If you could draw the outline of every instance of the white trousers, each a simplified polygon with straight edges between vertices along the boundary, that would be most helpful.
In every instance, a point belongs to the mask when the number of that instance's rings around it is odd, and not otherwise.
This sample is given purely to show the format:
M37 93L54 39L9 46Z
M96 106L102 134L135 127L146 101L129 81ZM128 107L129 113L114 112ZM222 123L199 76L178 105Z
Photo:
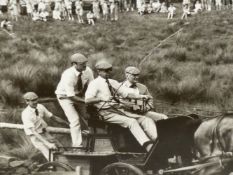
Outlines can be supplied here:
M113 110L109 109L105 110L101 110L100 113L104 118L105 121L110 123L117 124L125 128L129 128L129 129L134 136L140 144L141 145L142 145L146 142L150 141L151 140L155 140L157 137L157 130L155 124L153 120L147 117L135 114L125 111L122 109L117 109L123 113L115 112Z
M36 136L32 135L31 137L30 135L30 139L35 148L36 148L43 154L45 158L49 161L49 149L43 142L39 140ZM46 132L42 134L40 134L40 135L49 142L51 143L55 143L57 146L61 146L62 145L47 132Z
M167 119L168 118L165 114L159 113L153 111L149 111L145 113L145 116L150 118L155 121L162 120L163 119Z
M71 135L72 142L72 146L74 147L78 147L82 145L82 141L81 126L80 124L78 112L76 110L73 101L69 99L59 99L58 97L58 101L62 108L69 122Z

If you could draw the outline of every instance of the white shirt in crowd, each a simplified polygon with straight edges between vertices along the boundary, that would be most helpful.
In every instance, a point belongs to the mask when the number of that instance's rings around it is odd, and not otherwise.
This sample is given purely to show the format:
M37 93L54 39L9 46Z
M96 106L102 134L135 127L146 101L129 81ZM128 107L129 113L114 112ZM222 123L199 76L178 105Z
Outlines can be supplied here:
M202 10L202 6L201 3L197 2L195 4L195 9L194 10L197 14L197 12ZM216 0L216 2L217 2L217 1Z
M53 13L53 19L60 20L61 20L61 12L58 10L54 10Z
M78 79L78 75L80 74L73 66L65 70L62 74L61 79L59 83L55 92L56 95L61 96L65 96L70 97L75 96L76 93L77 95L77 91L75 90L75 86L76 86ZM88 67L86 67L86 70L82 72L82 77L81 75L82 81L82 85L87 84L85 83L89 82L94 79L93 73L91 69Z
M188 4L190 4L190 0L183 0L183 5Z
M46 7L45 3L41 1L40 3L39 1L38 7L38 11L43 11L47 8Z
M0 6L6 6L8 2L8 0L0 0Z
M42 104L38 104L37 107L38 113L38 117L36 114L36 109L29 106L26 107L22 113L22 119L24 127L24 132L25 130L26 135L31 135L33 134L31 129L34 128L34 130L38 133L42 133L44 128L48 127L47 126L47 125L43 118L46 117L51 118L53 114L46 109Z
M174 14L176 10L177 9L173 6L171 6L168 8L168 12Z
M92 13L87 13L87 19L93 19L94 18L94 14Z

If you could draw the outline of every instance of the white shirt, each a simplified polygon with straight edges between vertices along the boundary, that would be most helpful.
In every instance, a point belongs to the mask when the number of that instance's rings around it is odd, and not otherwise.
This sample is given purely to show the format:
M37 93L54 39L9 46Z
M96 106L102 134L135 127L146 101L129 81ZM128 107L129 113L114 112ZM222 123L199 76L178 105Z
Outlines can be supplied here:
M87 13L87 19L93 19L94 18L94 14L92 13Z
M61 19L61 16L60 18L61 14L59 10L54 10L53 13L53 18L56 19Z
M168 12L173 13L175 12L176 8L173 6L168 8Z
M87 100L91 98L99 98L108 100L112 95L110 91L107 83L105 79L100 76L97 77L97 78L90 82L90 83L85 94L85 100ZM122 84L113 79L109 79L109 82L113 88L118 92L116 93L123 97L127 97L129 92L129 88L126 88L122 86ZM107 108L116 103L113 103L100 102L95 104L95 105L97 108L101 108L103 109Z
M59 83L55 92L56 95L60 96L64 96L71 97L78 93L76 89L75 88L76 85L78 80L78 75L81 73L77 71L74 66L71 67L65 70L62 74L61 79ZM86 67L86 70L82 72L82 77L81 75L82 81L82 85L88 83L94 79L93 73L91 69L88 67Z
M188 4L190 4L190 0L183 0L183 5Z
M129 88L131 88L129 90L133 91L130 93L138 94L139 96L140 93L138 87L132 88L131 87L132 83L127 80L123 82L122 81L122 86Z
M6 6L8 4L8 0L0 0L0 5L2 6Z
M38 7L38 11L44 11L46 8L46 6L44 2L39 2Z
M24 126L24 130L27 136L28 135L32 135L32 129L34 128L36 132L41 133L43 132L43 129L47 127L47 125L43 118L46 117L50 118L53 114L46 109L43 105L39 104L37 105L38 115L37 117L35 110L37 110L36 109L29 106L26 107L22 113L22 121Z

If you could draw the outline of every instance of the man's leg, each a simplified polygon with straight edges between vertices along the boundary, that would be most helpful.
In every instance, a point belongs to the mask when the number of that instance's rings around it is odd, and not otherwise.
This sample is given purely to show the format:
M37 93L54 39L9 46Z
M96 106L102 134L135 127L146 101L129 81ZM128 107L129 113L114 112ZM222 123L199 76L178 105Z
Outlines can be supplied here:
M163 119L167 119L168 117L164 114L151 111L148 111L145 115L145 116L150 118L155 121L162 120Z
M49 161L49 148L43 144L40 140L35 137L37 136L30 136L30 139L35 148L36 148L43 154L45 158Z
M125 111L126 115L130 117L135 118L140 125L143 129L150 139L155 141L156 140L158 136L157 133L157 129L155 124L153 120L147 117L140 115Z
M129 117L118 114L117 113L109 112L106 109L105 111L101 111L100 113L104 118L106 122L110 123L117 124L125 128L129 128L130 131L134 136L140 144L141 145L143 146L143 144L149 141L151 141L150 140L144 132L140 126L136 119L130 118Z
M76 110L75 109L74 105L72 101L68 99L58 99L59 103L61 106L70 124L70 128L72 143L73 145L71 146L76 147L81 146L82 142L81 127L79 119L79 116Z
M81 125L81 129L83 130L87 130L89 129L88 126L88 122L87 122L89 117L87 112L86 105L86 104L82 102L78 102L75 104L75 108L78 113L79 117L79 120Z

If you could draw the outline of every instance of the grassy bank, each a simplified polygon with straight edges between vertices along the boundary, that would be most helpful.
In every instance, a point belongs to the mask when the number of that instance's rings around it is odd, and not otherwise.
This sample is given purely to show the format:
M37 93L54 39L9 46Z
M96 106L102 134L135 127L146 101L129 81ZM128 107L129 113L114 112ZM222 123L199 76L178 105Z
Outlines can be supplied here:
M95 26L81 25L75 22L52 22L48 23L25 21L22 20L15 25L15 31L18 38L12 39L1 33L0 50L1 71L0 94L1 99L5 104L16 105L19 103L21 94L29 90L35 91L41 96L53 96L55 88L59 79L61 72L68 66L68 59L71 54L77 52L83 53L89 57L89 64L93 67L96 61L103 58L110 60L115 66L114 78L119 80L123 79L123 71L126 66L131 65L138 65L145 55L162 40L181 28L184 28L179 34L163 43L147 60L141 67L142 71L141 81L149 86L156 98L174 102L185 102L192 103L196 102L213 103L222 106L229 104L232 100L231 88L233 88L232 81L232 65L233 59L231 54L233 49L232 44L232 27L233 23L231 11L217 12L205 13L189 18L189 24L176 18L172 21L167 21L165 16L158 16L154 15L140 16L134 13L130 14L123 14L120 21L114 23L101 21Z

